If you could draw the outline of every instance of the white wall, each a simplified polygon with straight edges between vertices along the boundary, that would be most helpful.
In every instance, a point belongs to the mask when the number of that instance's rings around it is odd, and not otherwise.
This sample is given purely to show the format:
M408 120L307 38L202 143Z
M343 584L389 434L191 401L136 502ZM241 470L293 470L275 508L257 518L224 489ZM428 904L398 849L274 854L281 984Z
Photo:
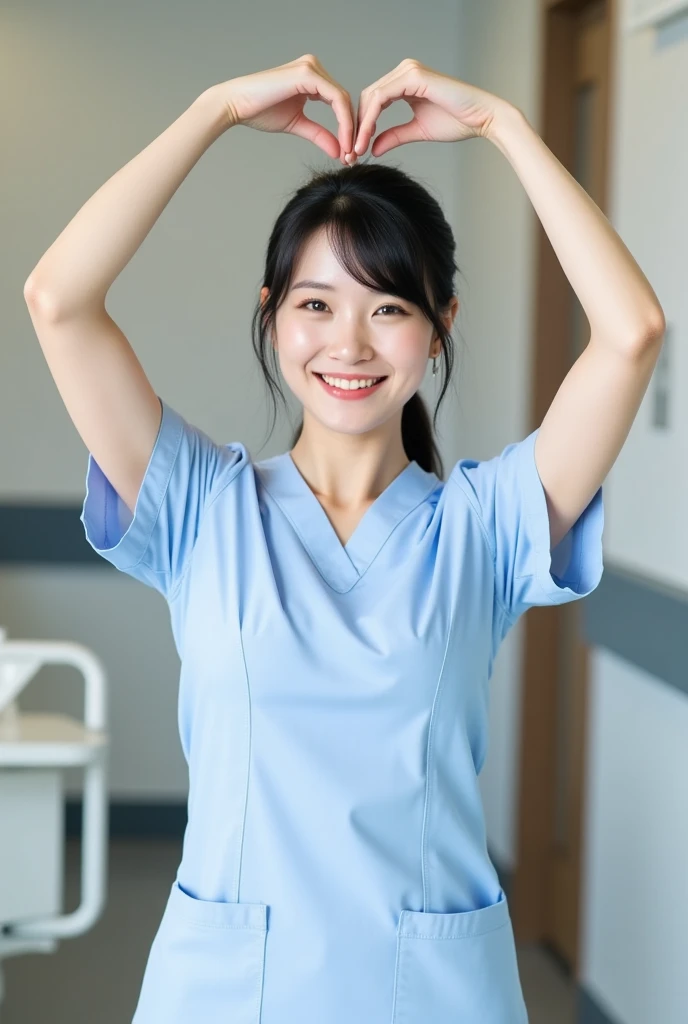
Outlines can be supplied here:
M621 36L617 43L616 119L612 139L611 219L655 288L671 328L668 351L671 361L671 430L663 431L652 429L652 388L649 392L614 471L608 499L608 535L606 550L610 558L631 570L688 590L688 394L688 292L685 285L688 254L688 136L685 99L688 94L688 14L659 30L647 29Z
M586 838L583 865L586 887L582 927L581 981L612 1019L627 1024L684 1024L688 1016L688 935L685 924L688 917L688 805L686 780L688 776L688 700L684 694L613 654L597 648L591 662L591 686Z
M68 0L58 5L32 0L0 11L2 160L0 164L4 245L0 247L0 299L5 334L0 345L0 501L82 503L88 454L64 407L34 333L22 295L24 281L38 260L79 208L114 173L159 134L209 85L314 53L356 100L362 89L410 55L449 74L458 74L459 9L454 0L435 0L431 9L406 1L329 5L258 0L250 5L165 3L122 3L103 6ZM250 339L250 317L259 292L264 251L276 215L313 166L341 167L305 140L238 128L221 137L194 168L108 294L108 311L127 335L158 394L220 442L242 439L256 459L285 449L292 429L282 420L264 449L260 449L270 418ZM175 722L179 663L171 637L167 608L158 594L102 563L104 567L0 567L0 619L11 639L35 637L74 640L91 646L105 662L111 685L111 793L114 798L184 798L188 785ZM457 149L444 143L407 146L383 158L419 176L438 197L453 225L458 191ZM75 673L45 669L24 694L22 707L81 712L81 693ZM463 444L449 394L440 420L444 460L459 458ZM410 107L401 102L382 112L377 130L410 119ZM306 113L336 132L336 118L328 105L307 103Z

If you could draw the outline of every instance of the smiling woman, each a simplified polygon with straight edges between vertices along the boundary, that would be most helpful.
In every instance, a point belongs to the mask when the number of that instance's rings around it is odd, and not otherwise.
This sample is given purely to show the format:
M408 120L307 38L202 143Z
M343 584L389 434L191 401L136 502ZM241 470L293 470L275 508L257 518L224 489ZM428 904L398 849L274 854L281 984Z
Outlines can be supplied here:
M253 316L253 343L273 407L272 433L276 417L276 396L286 403L279 381L278 362L284 378L304 409L290 444L297 457L305 446L304 427L310 447L317 436L336 433L366 435L371 462L386 462L391 474L410 459L442 478L442 463L433 433L439 409L450 382L455 359L451 330L459 305L454 286L457 268L453 232L435 198L408 174L392 166L361 163L334 171L315 172L295 193L278 216L269 240L260 299ZM430 358L434 368L443 352L445 372L432 423L419 390ZM365 386L336 386L336 380L361 380ZM337 411L342 400L352 412L343 416ZM318 392L311 390L317 378Z
M189 772L189 809L181 860L150 952L133 1024L284 1024L425 1024L527 1024L509 908L488 852L479 780L488 745L488 683L499 644L519 617L532 605L559 604L588 595L601 579L602 488L583 506L574 462L561 454L597 422L582 469L617 435L596 411L618 418L649 368L644 354L595 349L568 393L542 455L579 510L552 551L548 503L535 454L536 431L490 460L458 459L445 482L429 416L418 391L429 361L443 354L444 381L434 418L451 379L454 356L451 330L456 313L454 237L437 201L413 178L393 166L362 164L314 174L285 205L270 236L252 339L274 401L277 363L304 412L292 449L258 462L239 439L219 445L155 393L123 335L104 311L104 296L201 153L229 126L242 125L309 138L333 159L350 152L357 134L366 146L382 105L403 95L417 119L374 138L375 156L405 141L469 137L489 127L495 98L407 60L363 93L356 134L350 97L309 53L285 65L226 83L209 92L95 194L49 250L27 286L31 313L55 379L89 450L82 520L87 539L99 556L166 598L181 666L178 723ZM518 118L495 136L530 178L535 196L558 218L568 203L560 176L543 189L546 153ZM615 252L580 236L579 275L603 277ZM303 105L313 95L332 103L339 121L339 139L303 116ZM572 234L590 219L576 213L567 225ZM637 302L637 287L620 289Z

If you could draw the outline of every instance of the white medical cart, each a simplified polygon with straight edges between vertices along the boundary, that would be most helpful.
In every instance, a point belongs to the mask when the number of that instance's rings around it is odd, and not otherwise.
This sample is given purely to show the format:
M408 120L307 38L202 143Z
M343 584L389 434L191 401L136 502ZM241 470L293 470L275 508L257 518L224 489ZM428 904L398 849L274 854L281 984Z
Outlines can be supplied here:
M0 628L0 1019L3 999L3 958L33 952L54 953L60 940L79 935L91 928L103 911L106 896L108 820L106 675L101 662L88 648L76 643L34 640L9 641L5 629ZM71 664L83 675L85 690L83 722L62 714L20 713L16 697L44 665ZM75 766L83 769L83 811L81 835L81 901L75 912L63 914L65 829L63 769Z

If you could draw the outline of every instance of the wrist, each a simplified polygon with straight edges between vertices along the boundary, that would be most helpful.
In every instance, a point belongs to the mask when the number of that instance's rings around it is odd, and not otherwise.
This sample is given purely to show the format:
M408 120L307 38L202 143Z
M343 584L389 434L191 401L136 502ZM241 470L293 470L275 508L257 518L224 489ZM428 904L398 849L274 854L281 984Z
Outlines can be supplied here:
M217 138L233 125L228 108L216 87L212 86L197 97L192 106L197 109L208 123L211 130Z
M518 107L505 102L499 106L484 136L493 143L503 152L511 132L520 130L528 123L526 117Z

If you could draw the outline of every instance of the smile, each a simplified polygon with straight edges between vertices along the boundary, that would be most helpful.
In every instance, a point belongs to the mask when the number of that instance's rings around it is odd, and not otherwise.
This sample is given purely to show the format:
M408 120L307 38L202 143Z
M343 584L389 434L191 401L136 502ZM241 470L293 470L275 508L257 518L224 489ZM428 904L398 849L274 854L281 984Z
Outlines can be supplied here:
M346 400L354 400L363 399L379 389L388 377L379 378L376 382L369 386L365 385L345 388L335 386L337 385L328 384L320 374L313 373L320 382L325 391L334 397ZM372 378L360 378L363 380Z

